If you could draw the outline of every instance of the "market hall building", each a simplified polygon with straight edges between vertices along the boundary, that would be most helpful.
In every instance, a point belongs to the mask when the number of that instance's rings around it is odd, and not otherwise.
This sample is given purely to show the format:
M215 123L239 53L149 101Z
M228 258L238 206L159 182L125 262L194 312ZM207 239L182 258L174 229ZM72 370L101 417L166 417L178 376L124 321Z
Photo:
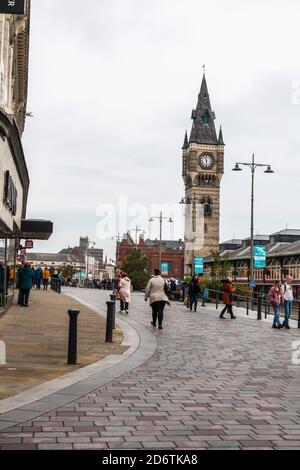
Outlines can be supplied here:
M16 272L16 259L21 239L49 239L54 225L50 222L41 220L35 221L26 220L26 211L29 186L29 177L21 140L25 124L26 114L28 79L29 36L30 24L30 0L22 2L17 2L18 12L6 13L5 2L0 3L0 192L1 196L0 201L0 313L12 304L14 287L11 276Z

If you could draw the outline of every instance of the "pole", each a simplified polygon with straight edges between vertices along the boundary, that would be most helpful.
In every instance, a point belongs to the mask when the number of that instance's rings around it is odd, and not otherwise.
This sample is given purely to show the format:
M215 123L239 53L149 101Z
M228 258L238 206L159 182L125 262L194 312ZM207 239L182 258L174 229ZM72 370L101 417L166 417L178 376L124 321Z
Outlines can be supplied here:
M300 303L299 301L299 305L298 318L298 327L300 330Z
M69 332L68 353L68 363L69 365L73 365L77 363L77 319L80 312L79 310L68 310L69 318Z
M162 226L163 218L163 214L164 213L160 212L160 234L159 251L159 265L158 269L161 270L162 253L162 249L161 245L162 239Z
M112 333L113 327L113 314L114 302L112 301L108 301L107 303L106 301L107 307L107 313L106 332L106 342L112 342L113 332Z
M261 320L262 318L262 300L261 295L258 295L257 304L257 320Z
M251 184L251 240L250 261L250 282L252 283L254 280L254 264L253 260L254 248L254 181L255 167L254 154L253 154L252 158L251 175L252 173Z
M115 319L116 305L116 295L111 293L110 298L113 303L113 315L112 328L115 329L116 329L115 323Z

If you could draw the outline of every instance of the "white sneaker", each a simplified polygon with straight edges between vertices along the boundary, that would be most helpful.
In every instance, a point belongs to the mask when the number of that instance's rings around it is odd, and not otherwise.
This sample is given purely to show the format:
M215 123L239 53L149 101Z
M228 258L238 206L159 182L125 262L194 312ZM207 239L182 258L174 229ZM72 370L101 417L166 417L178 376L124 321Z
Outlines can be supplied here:
M124 309L123 311L120 312L123 314L125 314L126 313Z

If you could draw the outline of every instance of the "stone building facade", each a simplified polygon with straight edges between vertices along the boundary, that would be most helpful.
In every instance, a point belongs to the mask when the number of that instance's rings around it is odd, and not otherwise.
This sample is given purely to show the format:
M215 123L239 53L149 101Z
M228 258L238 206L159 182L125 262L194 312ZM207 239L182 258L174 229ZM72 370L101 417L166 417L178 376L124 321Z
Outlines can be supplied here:
M182 202L186 204L185 225L185 274L189 275L193 273L194 256L204 257L210 255L212 251L218 251L219 245L220 201L220 185L224 170L224 141L221 127L217 137L214 121L215 115L211 107L205 74L203 78L196 108L192 113L193 124L189 139L186 132L182 153L182 175L185 187L185 197Z

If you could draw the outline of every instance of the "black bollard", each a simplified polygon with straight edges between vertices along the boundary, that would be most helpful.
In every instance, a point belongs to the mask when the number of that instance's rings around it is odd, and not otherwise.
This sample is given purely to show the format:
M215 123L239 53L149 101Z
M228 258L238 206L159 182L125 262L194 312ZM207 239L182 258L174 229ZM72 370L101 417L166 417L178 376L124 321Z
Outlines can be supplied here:
M300 301L299 303L298 318L298 327L300 330Z
M257 320L261 320L262 318L262 299L260 295L258 295L257 302Z
M246 313L248 316L249 314L249 299L247 296L247 301L246 310L247 308Z
M112 342L113 332L112 333L113 327L113 314L114 302L110 301L108 301L107 303L106 301L107 307L107 313L106 332L106 342Z
M218 309L219 301L219 294L217 291L216 296L216 309Z
M68 354L68 363L69 365L76 364L77 362L77 319L80 312L79 310L68 310L69 318L70 316L69 325L69 333Z
M116 296L115 294L111 294L110 296L111 300L112 301L114 305L113 306L113 321L112 328L115 329L116 329L115 322L116 306Z

